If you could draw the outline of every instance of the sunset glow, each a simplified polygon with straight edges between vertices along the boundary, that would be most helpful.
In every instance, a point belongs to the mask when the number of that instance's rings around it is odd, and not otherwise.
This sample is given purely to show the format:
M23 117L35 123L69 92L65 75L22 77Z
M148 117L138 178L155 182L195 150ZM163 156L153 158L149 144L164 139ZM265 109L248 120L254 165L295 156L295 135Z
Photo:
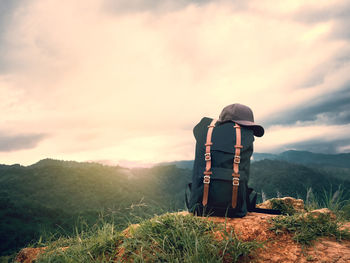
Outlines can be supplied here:
M290 1L284 1L277 5L275 1L161 1L91 0L68 1L21 0L0 3L0 163L7 164L17 163L28 165L45 158L82 161L99 161L111 164L135 162L145 166L157 162L193 159L195 143L191 129L205 116L217 118L225 105L238 102L250 106L254 112L256 122L265 126L265 136L255 140L255 152L279 152L290 149L306 150L331 153L348 152L350 148L350 49L349 20L342 11L350 9L350 1Z

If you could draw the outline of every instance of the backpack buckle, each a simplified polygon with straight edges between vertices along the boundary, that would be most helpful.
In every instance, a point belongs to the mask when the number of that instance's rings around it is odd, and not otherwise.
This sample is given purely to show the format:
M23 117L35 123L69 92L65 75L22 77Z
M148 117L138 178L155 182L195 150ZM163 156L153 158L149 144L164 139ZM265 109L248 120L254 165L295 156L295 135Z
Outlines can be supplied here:
M239 164L240 162L241 157L237 155L235 155L234 158L234 163Z
M210 176L209 175L205 175L203 181L204 184L210 184Z
M210 161L211 159L211 154L210 153L206 153L204 154L205 158L205 161Z
M232 182L233 186L239 186L239 179L240 178L234 177Z

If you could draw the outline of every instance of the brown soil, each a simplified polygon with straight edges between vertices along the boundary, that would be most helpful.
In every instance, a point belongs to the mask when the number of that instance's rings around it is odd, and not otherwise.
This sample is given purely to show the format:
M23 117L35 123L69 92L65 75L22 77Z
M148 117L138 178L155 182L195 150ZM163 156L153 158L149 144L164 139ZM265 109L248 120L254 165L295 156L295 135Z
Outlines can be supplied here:
M47 248L45 247L41 248L24 248L20 251L15 260L16 262L27 263L31 263L36 259L40 252L42 252Z
M275 235L272 231L269 230L269 224L267 220L276 215L271 215L255 213L248 213L246 217L229 219L213 217L209 218L212 221L220 223L226 223L226 228L228 231L233 228L238 237L245 241L250 241L255 240L265 242L264 247L258 250L256 254L249 259L249 262L254 262L258 263L267 262L276 263L283 262L287 263L322 262L324 263L333 262L341 263L350 262L350 241L337 242L336 240L327 238L320 239L311 246L303 249L302 246L294 242L290 234ZM350 228L350 223L348 223L343 227ZM216 234L220 237L220 233Z
M25 248L21 249L15 259L15 262L27 263L31 263L36 260L39 254L43 252L48 248L46 247L43 247L39 248ZM67 249L69 247L61 247L63 248L59 248L63 251Z

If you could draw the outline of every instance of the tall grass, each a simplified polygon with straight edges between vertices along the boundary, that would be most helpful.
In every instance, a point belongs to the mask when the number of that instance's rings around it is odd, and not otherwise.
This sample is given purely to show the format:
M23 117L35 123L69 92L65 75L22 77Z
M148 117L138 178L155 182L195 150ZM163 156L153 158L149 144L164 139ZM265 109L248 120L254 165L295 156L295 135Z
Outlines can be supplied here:
M306 211L310 212L316 209L327 208L335 214L335 219L331 214L327 213L313 214L309 213L307 214L294 211L289 211L289 207L281 206L281 210L286 210L288 216L279 216L271 219L272 226L270 230L275 231L276 234L288 232L293 234L293 239L297 242L304 245L309 245L319 237L334 237L338 240L346 239L350 241L350 232L346 229L342 229L342 225L345 221L350 219L350 204L349 200L345 200L345 194L343 189L340 185L337 190L333 191L331 186L328 191L324 190L322 196L318 197L313 193L312 188L307 189L305 204Z
M228 232L225 227L214 223L205 218L197 217L191 215L171 214L168 213L151 219L142 221L138 227L130 228L128 233L123 233L116 231L116 227L111 223L97 224L89 229L85 226L77 229L75 235L65 238L59 238L53 241L44 242L36 245L44 246L48 246L44 253L39 256L36 262L40 263L77 262L119 262L123 260L127 262L236 262L241 258L246 258L257 248L263 245L257 242L243 242L236 236L234 232Z
M113 256L116 252L116 245L121 237L121 233L117 231L115 225L112 223L105 222L105 223L100 222L90 227L83 224L80 228L76 228L75 234L69 237L60 237L54 240L48 240L45 242L38 242L38 246L48 246L44 253L39 256L36 262L109 262L113 262Z
M106 212L100 213L99 217L94 224L90 224L82 217L76 221L73 231L67 231L63 236L56 233L46 233L32 246L39 247L47 247L44 253L40 256L36 262L110 262L114 262L113 260L117 244L122 236L121 231L131 224L142 222L145 219L153 217L156 213L159 214L165 212L160 208L151 207L141 201L127 208L110 210Z
M123 239L124 254L133 262L236 262L241 257L246 257L255 249L262 245L255 242L241 242L233 232L227 232L223 226L219 226L204 218L189 215L171 214L166 214L144 222L131 233L130 237Z
M341 220L350 220L350 200L346 200L346 194L341 184L336 191L333 192L332 185L329 190L323 190L323 195L317 198L313 193L312 188L308 188L307 191L305 203L305 208L308 212L316 209L325 208L329 208L332 212L336 214L337 218Z

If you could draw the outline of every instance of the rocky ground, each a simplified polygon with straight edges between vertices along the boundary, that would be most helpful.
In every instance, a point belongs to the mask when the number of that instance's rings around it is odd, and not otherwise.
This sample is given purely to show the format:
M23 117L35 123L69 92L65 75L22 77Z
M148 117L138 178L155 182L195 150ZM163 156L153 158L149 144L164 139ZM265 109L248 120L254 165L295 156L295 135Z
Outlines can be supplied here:
M228 218L210 217L207 219L219 224L225 224L228 232L233 229L237 236L244 241L258 241L263 242L264 247L257 250L254 255L242 262L273 262L277 263L282 262L289 263L296 262L300 263L307 262L332 262L343 263L350 262L350 241L345 241L339 242L331 238L321 238L314 242L309 246L303 246L295 242L292 238L292 234L284 233L276 235L273 231L269 230L270 226L269 219L277 215L273 215L256 213L249 213L244 218ZM17 256L17 262L28 263L32 263L36 256L46 248L23 248ZM118 257L115 262L129 262L123 256L123 251L118 251ZM328 210L323 209L313 212L316 216L320 213L332 213ZM216 231L214 238L222 239L222 233ZM343 226L350 229L350 221ZM128 236L128 228L123 233ZM185 216L189 212L180 212ZM300 208L300 204L296 201L298 207ZM132 226L137 228L137 225Z

